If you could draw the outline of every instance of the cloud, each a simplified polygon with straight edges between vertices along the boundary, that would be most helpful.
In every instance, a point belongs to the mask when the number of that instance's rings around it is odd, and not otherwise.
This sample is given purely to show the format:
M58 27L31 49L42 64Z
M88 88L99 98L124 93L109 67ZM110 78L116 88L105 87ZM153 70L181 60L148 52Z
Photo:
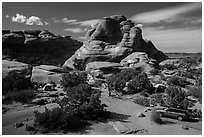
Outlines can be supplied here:
M16 16L14 16L11 18L12 22L25 23L25 25L48 25L49 23L48 22L44 22L44 24L42 21L39 17L35 16L31 16L28 18L25 16L21 14L18 14L17 12Z
M33 16L29 17L26 21L26 25L43 25L43 24L40 18L35 16Z
M91 20L79 21L71 24L79 24L79 25L84 27L89 26L91 26L92 27L100 22L100 19L93 19Z
M138 27L142 28L143 26L143 24L137 24L136 27Z
M202 9L202 4L201 2L199 3L193 3L187 4L180 6L173 7L160 9L158 10L146 12L135 15L130 18L132 20L136 22L143 23L154 23L162 21L166 21L166 20L170 21L175 19L176 18L177 18L183 14L198 10Z
M55 23L74 23L78 21L75 19L70 19L66 18L66 17L62 19L58 19L55 17L53 17L52 20L54 20Z
M74 33L81 33L85 32L84 29L80 28L67 28L65 29L64 30L64 31L68 31Z
M25 23L27 19L26 20L26 16L22 15L17 13L15 17L14 16L10 19L12 19L12 23L13 22Z
M70 23L77 22L77 20L75 19L69 19L65 17L66 18L62 19L62 22L65 23Z
M45 25L51 25L49 23L45 21L44 24Z
M156 28L149 27L147 28L143 28L143 37L151 40L157 48L165 52L198 52L202 51L202 29L189 27L190 28L175 29L171 29L163 30Z

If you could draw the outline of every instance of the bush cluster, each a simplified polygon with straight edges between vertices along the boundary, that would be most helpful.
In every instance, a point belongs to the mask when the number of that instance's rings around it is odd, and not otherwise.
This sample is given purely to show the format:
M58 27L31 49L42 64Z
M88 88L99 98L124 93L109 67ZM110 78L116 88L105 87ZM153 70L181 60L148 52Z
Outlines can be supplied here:
M32 88L33 86L31 82L29 77L27 77L25 76L29 74L28 73L26 70L21 72L17 71L13 71L9 72L7 76L4 79L3 77L2 83L2 87L3 95L7 93L9 91L18 90L22 90Z
M87 80L87 76L86 73L82 72L74 72L70 73L67 73L63 75L62 76L61 84L65 90L66 89L72 87L74 87L82 83L83 83L85 84Z
M142 73L132 79L128 84L128 89L129 93L138 93L144 90L148 93L151 93L149 94L153 93L153 87L151 83L148 78L147 74L146 73Z
M35 95L36 95L34 91L35 90L29 89L25 90L20 90L8 91L5 95L4 100L3 98L3 103L8 103L14 101L24 103L30 103L33 98L34 100Z
M150 120L156 123L157 124L162 124L162 120L159 113L158 113L156 108L155 108L153 109L152 109L151 113Z
M103 118L105 115L105 105L101 103L100 97L101 95L100 91L92 89L92 87L85 82L85 76L80 73L71 73L69 74L64 74L62 81L64 89L64 90L67 94L62 100L58 100L57 103L59 104L59 108L54 108L56 109L50 110L46 109L46 111L42 113L38 112L35 112L35 118L36 116L35 122L38 126L42 126L43 127L49 131L58 130L66 131L73 130L77 130L82 127L86 125L86 120L95 120L99 118Z
M192 102L191 102L187 99L188 93L187 93L182 89L180 88L182 87L174 86L170 86L165 89L165 93L167 93L168 94L166 102L166 105L170 107L182 109L186 109L192 106L193 106Z
M109 91L124 92L123 90L126 85L126 81L127 82L138 76L142 71L142 68L137 68L133 69L125 69L123 70L119 73L115 74L111 76L106 79L107 81L107 83Z
M190 95L198 99L198 100L202 105L202 87L200 86L192 86L194 87L189 87L188 90L189 95Z
M150 105L150 101L148 97L140 96L136 98L135 98L133 102L137 104L142 106L149 107Z
M186 79L186 78L181 77L177 76L173 76L169 78L167 82L168 85L180 86L184 88L188 85L190 84Z

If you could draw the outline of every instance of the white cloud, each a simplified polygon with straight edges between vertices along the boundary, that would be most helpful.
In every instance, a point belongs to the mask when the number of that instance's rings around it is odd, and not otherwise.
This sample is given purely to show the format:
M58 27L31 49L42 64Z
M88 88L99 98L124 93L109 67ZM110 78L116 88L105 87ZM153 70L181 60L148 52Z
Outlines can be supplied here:
M43 25L43 24L40 18L35 16L33 16L29 17L26 21L26 25Z
M137 24L136 27L138 27L142 28L143 26L143 24Z
M74 33L83 33L84 31L84 29L80 28L67 28L65 29L64 30L64 31L68 31Z
M100 19L93 19L91 20L79 21L71 24L79 24L81 26L91 26L92 27L100 22Z
M45 21L44 24L45 25L51 25L49 23Z
M50 23L46 22L43 23L39 17L35 16L31 16L28 18L25 16L21 14L18 14L17 12L16 16L14 16L11 18L12 22L25 23L27 25L47 25ZM7 17L9 17L8 15Z
M157 48L165 52L197 52L202 51L202 29L194 28L177 29L173 29L163 30L155 28L150 27L148 28L143 28L143 37L151 40Z
M27 18L26 20L26 16L22 15L17 13L15 17L14 16L10 19L12 19L12 22L17 22L22 23L26 22Z
M185 13L189 13L189 12L198 10L202 9L202 4L201 2L199 3L193 3L187 4L180 6L168 8L165 8L153 11L146 12L138 14L135 15L130 18L132 20L136 22L143 23L152 23L168 20L173 20L181 15Z
M53 17L52 20L54 20L55 23L74 23L78 21L75 19L70 19L66 18L66 17L62 19L58 19L55 17Z
M77 20L75 19L69 19L65 17L66 18L62 19L62 22L65 23L70 23L77 22Z

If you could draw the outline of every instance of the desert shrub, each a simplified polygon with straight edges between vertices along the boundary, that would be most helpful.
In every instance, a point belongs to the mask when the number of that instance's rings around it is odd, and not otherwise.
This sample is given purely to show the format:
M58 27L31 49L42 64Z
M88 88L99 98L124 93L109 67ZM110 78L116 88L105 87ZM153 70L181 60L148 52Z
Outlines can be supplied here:
M193 105L189 100L188 102L187 95L188 97L188 93L187 93L182 89L180 88L182 87L174 86L170 86L165 89L165 93L169 94L168 95L167 97L166 104L167 106L175 108L186 109Z
M153 94L150 96L151 100L150 98L151 102L150 100L151 105L156 106L158 104L161 106L166 106L166 102L164 100L164 95L161 93L157 93Z
M146 73L142 73L140 74L133 79L128 83L128 90L130 94L134 93L138 93L144 90L146 90L146 92L151 93L153 91L153 87L151 83L148 78L147 74Z
M31 82L29 77L25 77L25 75L29 72L23 71L22 72L16 71L11 71L11 73L10 71L6 77L2 79L2 90L4 95L5 93L6 95L7 91L18 90L22 90L32 88L33 86Z
M173 76L169 78L167 82L168 85L173 85L178 86L185 87L190 84L186 79L186 78L181 77L177 76Z
M166 69L171 70L178 69L178 67L173 64L164 64L161 69L164 69L162 70Z
M152 109L151 113L150 120L156 123L157 124L162 124L162 120L159 113L158 113L156 108L155 108L153 109Z
M64 89L65 89L69 87L73 87L78 85L82 83L86 83L87 77L86 73L82 72L73 72L71 73L66 73L62 75L61 85L62 85Z
M159 70L157 69L152 69L150 72L151 75L158 75L159 74Z
M126 86L126 82L130 80L139 75L142 71L142 69L140 68L137 68L133 69L125 69L121 71L121 72L111 76L106 79L107 81L108 88L110 91L115 90L117 92L122 92L125 86Z
M5 95L4 100L3 98L3 103L8 103L12 101L14 101L24 103L30 103L30 102L33 98L34 100L35 94L34 90L30 89L31 90L20 90L8 91Z
M103 118L105 115L105 105L102 104L100 99L101 93L97 90L93 90L90 85L82 83L80 83L80 84L74 87L72 87L66 88L67 96L62 99L57 101L60 107L55 109L51 110L46 109L45 112L41 113L39 112L35 112L35 118L36 116L35 122L38 126L42 126L50 131L57 130L69 131L70 130L77 130L82 127L86 125L86 120L95 120L99 118Z
M199 58L195 57L185 57L187 58L183 58L182 61L181 65L186 69L188 70L193 66L195 66L200 63L200 62Z
M84 71L86 67L86 63L83 59L79 59L75 58L74 60L74 64L73 65L76 69L82 71L83 69Z
M35 121L34 121L36 126L39 126L45 128L48 132L51 131L68 130L76 130L82 127L85 123L80 119L79 119L73 114L77 113L70 110L69 109L65 110L61 108L55 108L51 110L45 109L45 112L39 113L41 112L35 111L34 110L35 117Z
M192 86L194 87L189 87L188 90L189 95L194 96L192 97L198 98L198 100L202 105L202 87L200 86L196 87L198 86Z
M139 96L132 101L137 104L142 106L149 107L150 105L150 101L147 97L141 96Z

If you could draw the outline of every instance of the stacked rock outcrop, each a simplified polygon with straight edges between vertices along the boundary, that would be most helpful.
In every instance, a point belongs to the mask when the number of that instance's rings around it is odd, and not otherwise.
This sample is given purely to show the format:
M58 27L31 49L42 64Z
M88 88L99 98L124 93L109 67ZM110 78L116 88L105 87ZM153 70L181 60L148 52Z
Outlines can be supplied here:
M87 63L95 61L102 61L119 63L125 58L129 55L135 52L142 52L148 55L148 58L151 58L157 61L157 63L158 63L169 58L162 52L157 49L156 48L151 41L145 41L142 36L142 31L138 26L137 28L131 20L127 20L124 16L120 15L116 15L108 17L104 17L100 22L87 32L85 40L82 47L77 50L74 55L65 62L63 66L66 67L75 68L74 65L74 61L75 59L79 59Z

